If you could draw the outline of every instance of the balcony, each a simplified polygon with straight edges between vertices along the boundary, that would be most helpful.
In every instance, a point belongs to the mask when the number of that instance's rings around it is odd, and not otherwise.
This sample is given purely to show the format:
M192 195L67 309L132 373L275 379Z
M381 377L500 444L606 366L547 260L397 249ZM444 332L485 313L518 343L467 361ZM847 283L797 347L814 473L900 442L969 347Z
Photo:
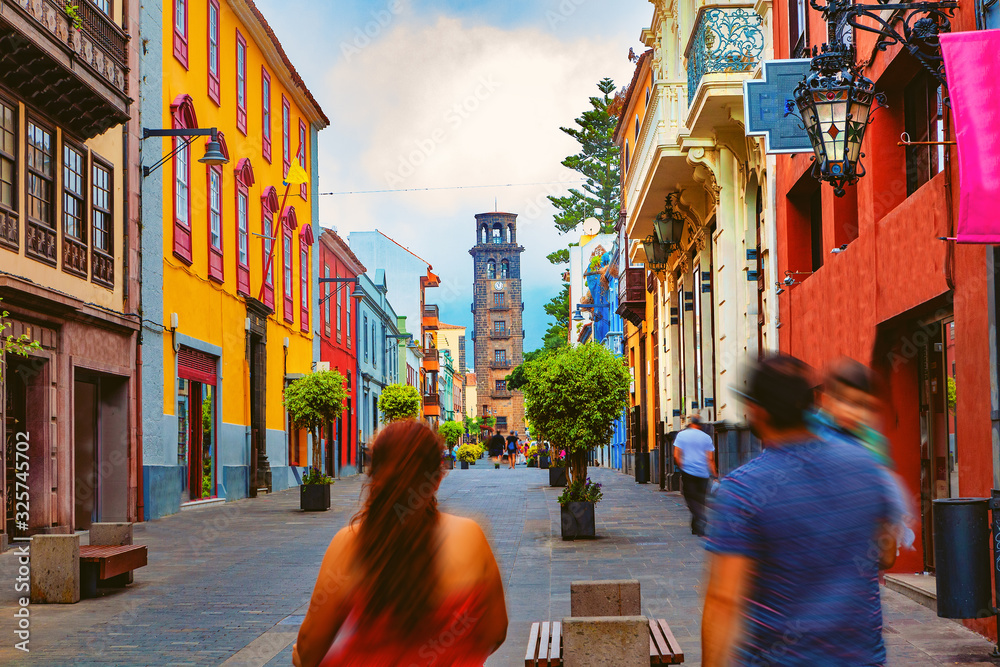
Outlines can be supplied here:
M491 391L491 398L496 399L508 399L512 397L512 390L505 390L495 389Z
M494 330L490 332L489 338L493 340L503 340L510 339L512 334L510 330Z
M508 369L512 368L512 362L508 360L492 360L489 365L491 369Z
M688 79L688 107L687 126L693 135L706 135L713 127L729 123L730 107L737 104L742 110L743 80L750 77L761 61L765 40L762 17L753 10L753 4L728 5L706 5L700 9L685 51Z
M432 393L428 394L425 394L423 398L423 403L425 407L440 406L440 395L437 393Z
M437 305L425 305L423 311L423 328L427 330L437 330L439 327L439 309Z
M627 268L621 275L619 281L619 305L616 313L630 322L635 326L639 327L645 318L645 298L646 294L645 283L645 270L641 268Z
M438 348L423 348L423 369L429 372L435 372L440 370L440 356Z
M89 0L75 0L80 21L78 30L60 0L13 0L0 3L0 66L5 84L37 108L42 109L58 124L83 139L89 139L129 120L128 73L128 35Z
M510 306L505 303L501 304L493 304L489 306L489 310L497 312L508 311L510 310Z

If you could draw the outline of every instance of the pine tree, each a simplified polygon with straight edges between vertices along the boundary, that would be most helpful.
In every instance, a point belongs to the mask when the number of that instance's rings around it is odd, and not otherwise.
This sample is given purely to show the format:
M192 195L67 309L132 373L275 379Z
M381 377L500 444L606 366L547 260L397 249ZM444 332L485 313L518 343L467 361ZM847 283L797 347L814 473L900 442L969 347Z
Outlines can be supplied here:
M601 95L589 98L591 108L574 121L579 128L559 128L580 143L580 152L565 159L562 164L584 176L586 180L581 189L571 188L567 197L548 197L558 211L553 223L560 232L565 233L573 230L588 217L595 217L601 221L602 232L611 233L618 216L620 200L619 150L612 139L617 123L617 116L609 112L609 107L615 102L615 85L612 79L604 78L597 85ZM568 256L558 251L549 258L554 263L561 263L568 260Z

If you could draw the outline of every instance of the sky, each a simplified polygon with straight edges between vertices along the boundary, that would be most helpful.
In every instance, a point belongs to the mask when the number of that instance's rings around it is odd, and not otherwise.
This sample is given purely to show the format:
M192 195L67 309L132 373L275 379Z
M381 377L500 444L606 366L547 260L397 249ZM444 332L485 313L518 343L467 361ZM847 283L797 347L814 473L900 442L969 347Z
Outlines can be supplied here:
M586 110L599 80L609 76L622 88L630 82L634 66L627 58L630 47L641 53L639 34L650 22L653 6L645 0L256 0L302 77L330 119L331 126L319 133L319 192L332 193L436 188L424 191L321 195L320 222L346 238L351 231L378 229L432 264L443 285L429 291L427 300L440 306L442 321L472 328L472 258L467 251L476 243L475 214L497 210L518 214L518 242L526 248L521 258L526 352L538 348L548 323L542 306L561 290L560 268L550 264L544 256L578 239L558 232L552 224L554 210L546 196L561 196L581 179L560 162L579 149L575 141L560 131ZM471 187L514 184L518 187Z

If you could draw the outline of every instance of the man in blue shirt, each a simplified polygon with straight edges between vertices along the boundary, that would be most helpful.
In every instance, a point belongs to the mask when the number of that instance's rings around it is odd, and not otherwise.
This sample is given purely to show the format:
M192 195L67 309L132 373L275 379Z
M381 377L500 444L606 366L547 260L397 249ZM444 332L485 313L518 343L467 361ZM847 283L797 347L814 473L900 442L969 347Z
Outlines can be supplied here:
M807 427L806 416L812 405L813 393L804 363L781 355L763 362L753 373L747 397L750 425L764 444L763 454L724 478L716 495L708 534L709 578L702 625L703 665L805 666L816 667L849 665L853 667L883 665L886 661L877 575L879 568L892 565L896 546L886 527L890 500L867 451L842 441L820 441Z
M705 536L707 507L706 498L710 479L716 476L714 457L715 451L713 439L704 432L700 415L690 415L688 427L676 435L673 446L675 460L682 473L682 492L692 516L692 533L699 536Z

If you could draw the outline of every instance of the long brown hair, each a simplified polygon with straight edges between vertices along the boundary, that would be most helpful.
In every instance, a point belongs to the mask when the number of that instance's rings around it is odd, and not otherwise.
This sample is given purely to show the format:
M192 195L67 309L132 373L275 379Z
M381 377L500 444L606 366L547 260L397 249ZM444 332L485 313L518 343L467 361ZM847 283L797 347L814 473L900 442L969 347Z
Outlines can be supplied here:
M362 590L366 598L360 621L371 622L388 615L402 632L410 633L426 618L438 580L436 565L438 512L436 493L442 474L442 440L430 427L418 421L400 421L386 425L373 444L370 477L366 485L367 498L353 522L358 523L357 564L363 576Z

